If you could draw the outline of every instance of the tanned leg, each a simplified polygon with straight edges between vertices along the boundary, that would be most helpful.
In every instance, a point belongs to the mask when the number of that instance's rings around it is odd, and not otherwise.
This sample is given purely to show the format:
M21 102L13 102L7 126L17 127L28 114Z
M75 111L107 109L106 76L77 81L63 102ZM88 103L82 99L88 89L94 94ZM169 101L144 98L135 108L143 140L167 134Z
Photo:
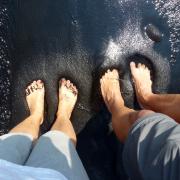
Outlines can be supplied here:
M180 103L180 94L164 94L162 95L158 94L154 94L152 91L152 82L150 76L150 72L148 68L144 65L139 63L137 67L136 66L134 62L131 62L130 66L134 82L137 98L139 102L143 108L148 109L161 113L165 114L176 120L176 121L180 123L180 109L179 111Z
M34 140L38 138L40 125L43 123L44 109L44 96L45 92L44 85L42 81L38 80L39 81L34 81L31 85L27 87L26 92L26 98L27 102L30 112L30 116L24 120L10 131L10 133L26 133L31 134Z
M120 90L119 77L118 71L114 69L113 71L108 70L102 77L100 81L101 86L101 90L104 101L109 111L112 115L112 125L116 135L120 140L120 141L124 142L126 139L128 135L130 129L134 123L138 118L144 117L154 112L146 110L140 111L136 111L125 106L124 103Z
M76 87L70 81L63 78L59 83L59 102L57 114L57 118L51 129L52 130L57 130L62 132L69 136L70 138L76 146L77 138L76 140L76 135L74 129L70 120L72 112L74 108L75 104L77 100L78 91Z

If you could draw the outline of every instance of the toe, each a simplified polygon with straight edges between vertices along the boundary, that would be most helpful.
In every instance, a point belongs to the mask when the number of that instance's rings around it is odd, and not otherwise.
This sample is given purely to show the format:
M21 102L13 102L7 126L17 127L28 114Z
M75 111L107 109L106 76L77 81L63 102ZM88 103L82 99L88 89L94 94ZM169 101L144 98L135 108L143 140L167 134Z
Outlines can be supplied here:
M146 71L150 72L150 70L147 66L145 67Z
M74 86L75 91L78 92L78 90L76 86Z
M77 90L76 86L73 86L73 92L76 96L78 94L78 90Z
M130 64L130 68L133 69L137 68L136 67L135 61L134 63L133 60Z
M35 81L35 83L33 83L33 87L36 89L38 89L38 81Z
M32 93L36 88L36 81L33 81L28 87L31 91Z
M138 63L138 68L141 68L142 66L142 64L140 63Z
M60 86L65 85L66 85L66 79L64 78L62 78L59 83L60 83Z
M67 80L66 83L66 87L69 88L71 83L70 80Z
M40 80L39 79L36 83L36 85L38 89L42 89L44 87L44 83Z
M33 86L28 86L29 95L30 94L32 93L32 89L30 88Z
M26 96L28 96L30 94L29 89L26 89L25 92L26 92Z
M145 69L146 67L143 63L141 66L142 69Z
M134 75L134 74L136 70L136 64L133 62L131 62L130 65L130 67L132 75Z
M31 92L34 92L35 88L34 85L31 85L30 90L31 88Z
M104 74L101 79L103 80L105 78L105 74Z
M37 84L42 84L43 82L41 80L37 80L36 83Z
M70 84L69 88L73 91L74 90L74 86L73 83L70 83Z
M112 71L113 73L117 73L118 72L117 69L113 69Z
M113 69L113 72L112 70L113 75L117 76L115 77L119 76L118 70L117 69Z
M37 86L36 85L36 81L34 81L31 83L31 87Z
M77 95L77 90L75 85L74 87L74 84L70 82L69 85L69 90L75 95Z
M108 75L107 71L104 75L104 78L108 76Z

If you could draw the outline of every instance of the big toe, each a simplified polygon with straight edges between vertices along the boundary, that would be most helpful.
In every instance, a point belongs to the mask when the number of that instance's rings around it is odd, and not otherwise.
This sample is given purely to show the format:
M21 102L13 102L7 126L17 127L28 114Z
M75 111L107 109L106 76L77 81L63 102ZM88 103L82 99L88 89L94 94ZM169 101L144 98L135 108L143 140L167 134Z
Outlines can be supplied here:
M40 80L38 80L37 82L36 80L36 85L38 89L42 89L44 87L44 83Z
M119 77L119 74L117 69L113 69L112 71L112 75L117 78Z
M66 84L66 80L67 79L63 78L59 81L60 87L62 86L65 86Z
M130 65L130 67L132 75L134 75L137 69L136 66L137 65L133 62L131 62Z

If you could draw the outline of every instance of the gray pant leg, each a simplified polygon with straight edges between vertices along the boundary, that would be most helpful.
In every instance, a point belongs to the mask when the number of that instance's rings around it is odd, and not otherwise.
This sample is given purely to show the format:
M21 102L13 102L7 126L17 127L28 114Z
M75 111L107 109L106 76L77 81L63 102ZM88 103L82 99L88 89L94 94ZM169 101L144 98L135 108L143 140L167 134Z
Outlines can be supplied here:
M22 133L11 133L1 136L0 137L0 159L2 159L16 164L23 165L28 157L31 150L32 144L32 139L31 135L26 134Z
M67 136L59 131L51 131L41 136L37 142L37 143L34 148L26 163L27 166L36 167L47 168L55 170L60 172L61 173L70 180L85 180L89 179L80 159L77 153L74 145L68 136Z
M129 133L127 140L126 140L123 154L123 158L124 166L130 179L135 180L179 180L180 178L180 125L168 116L159 113L155 113L148 116L141 118L135 122Z

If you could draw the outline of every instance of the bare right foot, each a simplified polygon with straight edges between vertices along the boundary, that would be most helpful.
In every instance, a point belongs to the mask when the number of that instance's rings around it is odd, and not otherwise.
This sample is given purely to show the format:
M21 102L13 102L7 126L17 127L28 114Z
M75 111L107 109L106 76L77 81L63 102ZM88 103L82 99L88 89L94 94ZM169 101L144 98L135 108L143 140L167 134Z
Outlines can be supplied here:
M66 119L70 119L72 112L74 108L75 104L77 100L78 91L76 87L76 86L73 85L70 81L63 78L63 79L60 80L59 85L59 103L58 107L57 116L64 117Z
M108 70L100 80L101 88L102 95L105 103L108 109L111 113L118 111L119 111L119 108L124 107L124 101L121 94L120 90L119 77L118 71L115 69L112 71Z
M148 108L148 105L147 105L149 98L153 95L152 90L152 83L150 75L150 70L143 64L139 63L137 67L136 68L136 64L133 62L131 62L130 65L131 71L135 86L136 94L139 104L144 108Z

